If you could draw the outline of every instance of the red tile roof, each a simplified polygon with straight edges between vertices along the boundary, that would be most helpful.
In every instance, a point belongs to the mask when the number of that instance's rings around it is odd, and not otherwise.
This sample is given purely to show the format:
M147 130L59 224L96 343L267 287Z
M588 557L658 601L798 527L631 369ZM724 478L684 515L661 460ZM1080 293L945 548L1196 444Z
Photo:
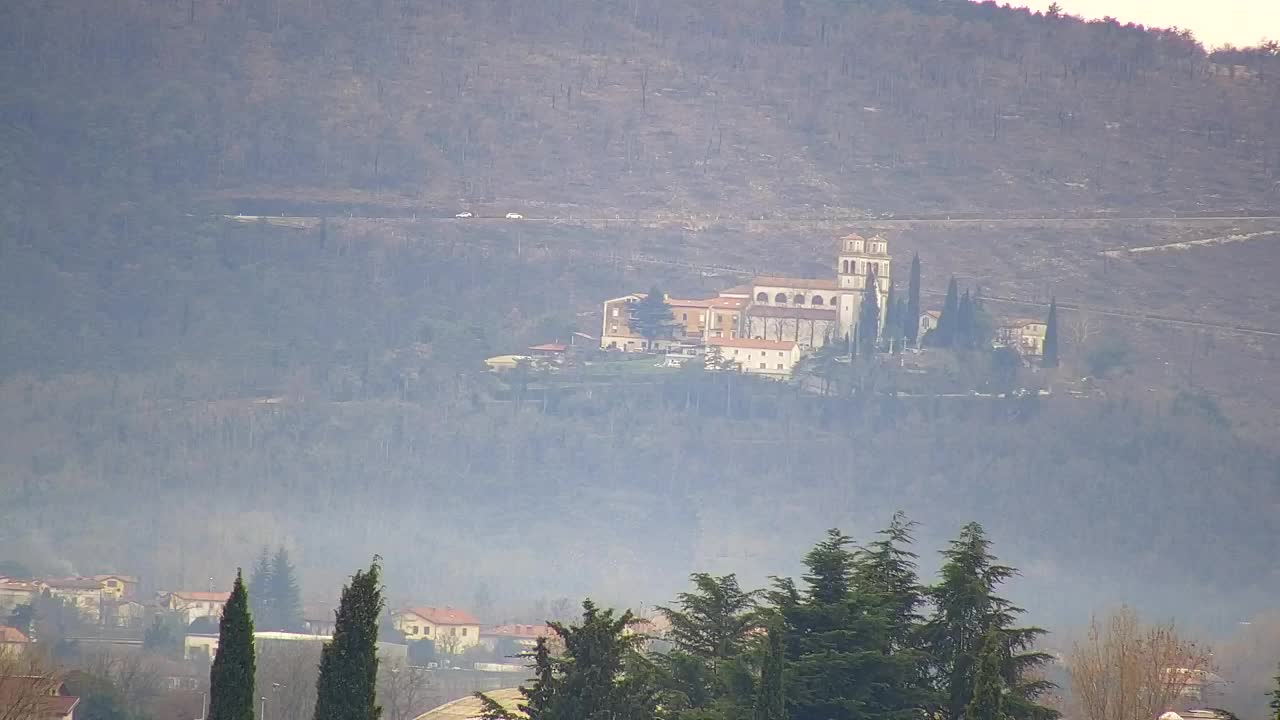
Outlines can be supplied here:
M24 644L30 642L28 637L22 632L16 628L5 626L0 626L0 643L11 643Z
M832 279L810 278L793 278L768 276L754 278L753 285L771 287L834 290L839 289L836 280Z
M754 305L747 309L748 316L757 317L786 318L794 318L808 320L819 320L834 321L838 320L838 310L834 308L814 308L779 306Z
M183 591L174 591L168 594L184 600L202 602L212 602L225 603L229 600L230 592Z
M541 637L555 637L557 633L548 625L507 624L481 630L481 635L534 639Z
M404 613L412 614L435 625L457 626L466 625L479 625L480 621L468 612L454 608L417 607L406 609Z
M710 338L709 344L715 346L750 349L777 350L789 351L795 348L797 344L793 341L777 341L758 339L736 338Z
M0 678L0 707L13 706L38 701L43 707L42 715L66 716L74 710L79 701L78 697L68 695L65 685L41 676L14 675ZM57 695L49 695L50 690L56 691Z

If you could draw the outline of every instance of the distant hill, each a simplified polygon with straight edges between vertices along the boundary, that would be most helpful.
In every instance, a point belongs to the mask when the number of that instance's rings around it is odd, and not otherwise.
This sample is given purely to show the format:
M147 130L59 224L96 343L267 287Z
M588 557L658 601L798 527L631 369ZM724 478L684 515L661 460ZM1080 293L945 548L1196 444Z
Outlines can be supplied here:
M49 201L65 212L92 196L137 202L156 194L211 198L284 197L442 206L485 203L547 214L769 216L932 211L1055 212L1085 208L1124 211L1280 207L1280 62L1270 50L1209 57L1189 33L1041 15L984 4L914 0L746 0L690 3L674 0L442 0L435 2L307 0L125 1L108 5L17 0L0 8L5 95L0 101L0 130L10 215L40 229Z

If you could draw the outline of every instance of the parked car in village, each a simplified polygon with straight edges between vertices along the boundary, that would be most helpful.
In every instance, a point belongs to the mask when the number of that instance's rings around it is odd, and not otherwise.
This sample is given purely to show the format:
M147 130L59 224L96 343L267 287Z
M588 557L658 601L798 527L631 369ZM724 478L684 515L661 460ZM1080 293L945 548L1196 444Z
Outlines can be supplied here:
M468 211L463 211L458 213L453 217L460 219L465 219L475 217L472 213Z
M513 212L510 212L505 215L505 219L514 220L522 219L525 217L521 214Z

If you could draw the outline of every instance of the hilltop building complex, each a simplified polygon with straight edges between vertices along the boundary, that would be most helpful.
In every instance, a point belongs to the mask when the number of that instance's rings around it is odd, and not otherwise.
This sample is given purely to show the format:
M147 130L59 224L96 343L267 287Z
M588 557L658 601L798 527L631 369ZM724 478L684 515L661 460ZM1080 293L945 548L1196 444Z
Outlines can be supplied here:
M600 344L603 349L644 352L667 350L675 347L721 345L718 340L765 341L781 345L792 342L800 352L816 349L830 342L845 342L854 335L861 309L868 282L873 280L880 308L884 308L893 275L887 241L878 235L867 238L855 233L837 240L833 278L756 277L749 283L723 290L715 297L704 299L665 298L673 313L674 330L666 337L648 340L630 326L630 306L647 297L640 292L605 301ZM756 368L757 373L767 369L772 374L789 374L793 354L788 350L785 372L774 363L767 368Z

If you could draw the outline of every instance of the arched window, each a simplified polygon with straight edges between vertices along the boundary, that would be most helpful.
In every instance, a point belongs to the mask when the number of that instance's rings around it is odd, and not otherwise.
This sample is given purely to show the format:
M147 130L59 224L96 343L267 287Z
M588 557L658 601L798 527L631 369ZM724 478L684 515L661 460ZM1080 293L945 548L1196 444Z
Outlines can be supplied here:
M802 294L796 294L793 298L793 304L797 305L801 305L805 304L805 296Z
M768 295L764 292L759 292L756 296L756 301L764 303L768 301Z
M774 299L775 303L780 304L784 304L788 301L785 293L777 293Z
M842 274L849 274L850 271L849 262L847 259L842 261Z
M815 306L820 306L824 304L823 298L819 295L815 295L812 299L812 304Z

